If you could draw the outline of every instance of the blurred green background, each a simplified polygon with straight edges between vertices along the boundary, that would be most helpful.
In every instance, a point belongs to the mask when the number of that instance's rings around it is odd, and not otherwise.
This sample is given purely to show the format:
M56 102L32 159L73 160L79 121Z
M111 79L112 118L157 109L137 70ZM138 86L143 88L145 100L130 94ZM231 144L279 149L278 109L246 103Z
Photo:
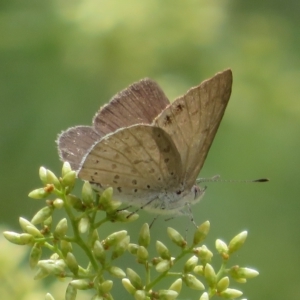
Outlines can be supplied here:
M250 184L210 183L203 201L192 209L197 223L210 220L212 227L207 245L214 250L214 240L218 237L227 241L243 230L249 230L249 237L245 246L238 255L237 263L258 269L261 275L244 285L233 284L234 287L243 289L246 299L300 299L299 271L300 261L300 209L299 198L300 138L300 66L299 1L258 0L191 0L137 1L93 0L77 1L1 0L0 5L0 139L1 191L0 214L3 229L19 231L18 216L30 219L43 203L27 198L28 191L40 186L38 168L42 165L59 174L61 167L55 144L57 134L71 126L82 124L89 125L95 112L116 93L135 81L147 76L157 80L171 100L184 93L190 87L226 68L232 68L234 77L233 94L221 125L200 176L209 177L218 174L224 179L247 179L267 177L272 180L266 184ZM31 286L33 273L28 273L27 263L21 269L16 262L29 255L19 253L21 247L9 246L7 242L1 242L1 260L6 262L7 268L1 271L1 295L7 295L2 299L43 299L44 291L38 292L40 288ZM158 220L151 231L152 239L166 240L166 227L172 226L183 233L188 221L184 218L168 221ZM128 226L134 237L143 222L151 222L153 215L144 213L137 223ZM199 299L199 293L184 292L179 299ZM114 294L115 298L131 299L120 286ZM58 287L56 299L63 299L64 289ZM108 234L116 227L106 229Z

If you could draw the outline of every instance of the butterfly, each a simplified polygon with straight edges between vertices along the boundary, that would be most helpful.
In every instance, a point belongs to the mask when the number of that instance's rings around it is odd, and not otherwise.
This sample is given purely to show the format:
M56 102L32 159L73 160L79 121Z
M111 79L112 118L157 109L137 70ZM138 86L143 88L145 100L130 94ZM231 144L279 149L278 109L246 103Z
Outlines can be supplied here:
M228 69L214 75L213 77L190 89L171 104L157 83L147 77L131 85L116 95L96 113L92 126L78 126L70 128L59 135L57 141L60 158L64 161L68 161L73 169L77 171L78 177L91 183L96 189L101 191L108 187L114 187L114 198L128 204L143 208L148 211L158 214L180 214L185 213L186 206L197 203L203 195L205 190L197 185L197 177L203 165L223 116L231 94L232 82L232 71Z

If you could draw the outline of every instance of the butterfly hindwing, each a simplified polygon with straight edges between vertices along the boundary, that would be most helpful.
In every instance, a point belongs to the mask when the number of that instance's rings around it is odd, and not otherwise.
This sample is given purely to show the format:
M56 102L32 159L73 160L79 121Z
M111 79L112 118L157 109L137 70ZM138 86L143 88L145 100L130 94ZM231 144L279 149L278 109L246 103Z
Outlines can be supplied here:
M113 133L106 136L93 146L91 150L84 159L78 174L80 178L91 182L97 184L102 188L112 186L117 193L120 194L122 201L130 202L130 198L134 199L135 197L143 195L146 202L153 195L166 190L176 189L181 179L182 171L180 156L173 142L168 135L162 129L149 125L134 125L126 128L120 129Z

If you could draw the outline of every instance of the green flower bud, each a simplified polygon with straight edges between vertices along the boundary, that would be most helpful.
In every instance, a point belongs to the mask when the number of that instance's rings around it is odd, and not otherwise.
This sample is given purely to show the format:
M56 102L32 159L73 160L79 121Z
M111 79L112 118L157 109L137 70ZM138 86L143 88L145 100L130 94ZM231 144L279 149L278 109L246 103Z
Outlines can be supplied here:
M33 225L31 226L27 226L27 232L33 236L33 237L38 238L42 238L44 237L42 233Z
M193 251L194 251L195 255L201 259L202 264L207 264L205 263L211 262L212 256L213 258L213 254L204 244L203 246L195 248Z
M49 184L47 187L43 188L39 188L32 191L28 194L28 198L29 197L33 199L43 199L47 197L50 193ZM53 188L54 190L54 187Z
M217 290L219 293L225 291L228 287L230 282L228 277L226 276L227 277L223 277L217 284Z
M55 300L51 294L49 293L47 293L45 297L45 300Z
M85 233L89 230L90 224L90 222L88 218L84 217L82 217L79 222L78 225L78 229L81 234Z
M207 292L204 292L201 296L199 300L209 300L209 297Z
M34 216L31 221L32 224L36 225L41 223L51 216L53 212L53 208L50 208L48 205L37 212Z
M63 177L67 174L72 171L72 170L71 166L69 162L65 162L63 163L62 172L62 177Z
M184 266L184 273L188 273L192 271L193 271L196 266L198 262L198 257L194 256L193 256L189 259L188 259Z
M145 262L148 258L149 254L146 248L142 246L139 246L137 252L137 257L140 263L141 262Z
M76 177L76 173L75 171L71 171L69 172L63 176L62 180L61 182L64 187L69 187L69 190L73 188L75 184L76 179L77 175Z
M66 290L65 296L65 300L75 300L77 295L77 290L74 286L69 283Z
M213 288L216 286L217 277L215 272L213 268L210 264L207 263L205 266L204 271L204 275L210 287Z
M164 260L160 257L154 257L153 259L152 257L152 262L153 266L155 266L160 262Z
M113 266L111 266L108 270L109 273L114 276L118 278L124 278L126 275L124 271L120 268Z
M105 210L110 206L110 202L112 201L113 190L110 186L109 188L105 189L102 193L99 200L99 205L103 207L104 211Z
M194 275L190 274L187 274L183 276L183 279L187 286L192 289L197 290L204 290L205 288L201 281L198 280Z
M130 236L126 236L126 237L122 239L122 240L117 243L116 244L114 249L112 253L112 259L115 259L120 256L126 251L130 241Z
M25 245L30 243L33 242L34 239L33 236L27 233L21 234L16 233L14 232L7 231L3 232L4 237L10 242L19 245ZM20 237L23 236L22 238Z
M58 198L53 201L53 205L56 209L60 209L64 207L64 201L61 199Z
M19 223L21 227L24 232L28 233L27 230L27 226L34 226L31 222L24 218L20 217L19 219Z
M31 269L33 269L37 266L38 262L40 259L42 254L42 250L40 246L37 243L32 247L29 259L29 264Z
M61 250L65 258L68 252L72 252L72 245L71 243L64 240L60 240L60 244Z
M179 294L181 290L182 286L182 280L183 279L179 278L175 280L169 288L169 290L171 290L175 291Z
M42 268L38 268L37 271L34 276L34 280L39 280L44 278L50 275L50 274L47 270Z
M173 242L180 247L183 248L185 247L187 243L180 233L174 229L170 227L168 227L167 230L168 235L172 242Z
M134 296L135 300L146 300L146 292L143 290L137 290L134 294Z
M133 285L135 289L139 289L139 290L143 288L142 280L141 279L139 275L133 270L129 268L126 269L127 276L130 281L131 284Z
M34 238L31 234L23 233L21 234L20 235L20 245L28 245L33 243L34 242Z
M64 273L66 265L64 261L62 259L56 260L48 259L50 260L40 260L37 265L42 269L43 269L47 272L46 273L55 275L60 276Z
M172 265L172 261L170 260L162 260L162 261L158 263L155 267L157 272L161 273L164 272L168 271L171 267Z
M49 217L45 220L44 221L42 224L45 225L43 226L48 228L48 232L49 232L52 226L52 219L53 221L52 216Z
M133 255L137 255L137 251L139 247L137 244L129 243L128 248L127 250Z
M70 282L70 286L71 285L75 288L79 290L85 290L93 288L94 283L83 279L76 279L78 280L73 280Z
M203 276L204 274L204 266L202 265L197 265L194 269L193 271L196 275Z
M253 269L249 268L240 268L239 271L240 276L248 279L253 278L259 275L259 272Z
M92 205L94 201L94 197L93 190L89 182L87 181L85 181L82 188L82 200L85 206L86 205L88 207L92 206Z
M241 268L238 266L234 266L230 269L229 273L235 280L251 278L253 278L259 275L259 274L256 270L248 268ZM241 282L246 282L246 280L241 280L243 281L238 281Z
M67 196L67 200L68 204L72 206L75 210L80 211L85 211L86 207L83 203L80 198L76 197L75 195L69 194Z
M100 261L101 264L104 264L105 263L106 255L105 251L100 241L98 240L96 240L93 247L93 252L96 259Z
M247 237L247 231L243 231L243 232L237 235L229 242L229 247L228 245L229 251L228 253L230 254L240 249L240 248L244 243Z
M106 212L109 214L115 213L118 208L123 204L121 201L112 200L111 202L110 200L110 202L106 209ZM128 218L128 222L130 218L128 216L127 220Z
M122 281L122 283L124 287L127 291L129 293L132 295L134 295L136 291L135 287L133 286L128 278L123 278Z
M127 231L125 230L120 230L122 231L115 232L110 235L103 241L103 245L105 249L107 249L119 242L120 240L124 239L127 235Z
M107 280L101 283L101 291L104 293L109 293L111 290L113 286L113 281L109 280Z
M227 259L229 258L228 253L228 247L226 243L219 239L217 239L215 245L215 246L217 250L221 255L224 258L222 259Z
M193 241L193 245L197 245L198 244L204 240L208 234L210 228L210 224L209 221L207 221L205 222L199 226L198 226L196 231L194 235Z
M141 228L139 235L138 242L139 245L147 248L150 243L150 231L149 226L146 222Z
M158 299L163 300L173 300L177 298L178 294L176 291L170 290L159 290L158 293Z
M226 299L234 299L240 297L243 293L240 291L235 289L231 289L229 288L224 291L220 293L220 296Z
M47 169L44 167L40 167L39 170L39 175L40 179L45 186L48 182L47 179Z
M156 241L156 250L160 256L162 258L168 260L171 258L171 254L167 247L161 242L160 241Z
M64 237L66 235L68 228L67 220L66 218L62 218L64 219L60 220L56 227L54 231L54 237L59 239Z
M73 274L76 275L78 274L78 271L79 267L76 259L74 255L70 252L68 252L66 258L66 260L65 261L68 267Z
M61 185L59 180L53 172L47 169L46 175L46 179L48 184L52 184L54 185L56 189L60 190L61 189Z
M129 223L134 221L138 219L139 217L139 215L135 213L132 214L132 213L127 210L119 210L118 212L113 215L112 220L118 222Z

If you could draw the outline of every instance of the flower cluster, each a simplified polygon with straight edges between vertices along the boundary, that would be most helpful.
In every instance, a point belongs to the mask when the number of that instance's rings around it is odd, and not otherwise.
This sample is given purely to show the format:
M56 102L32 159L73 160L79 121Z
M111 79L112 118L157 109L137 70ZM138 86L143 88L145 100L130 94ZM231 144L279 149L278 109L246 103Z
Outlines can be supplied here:
M221 266L216 271L212 264L213 252L203 243L210 229L210 223L207 221L197 227L190 245L179 232L172 228L167 228L167 234L171 243L178 249L178 253L173 253L166 244L160 241L155 241L157 255L153 256L149 253L149 246L151 242L149 224L144 224L141 229L136 243L130 243L130 236L126 230L117 231L100 240L98 233L104 223L109 222L132 222L139 218L137 214L120 208L122 203L113 199L113 191L110 187L100 195L94 192L90 184L85 182L82 189L81 198L71 194L76 180L76 173L70 167L69 163L64 163L61 178L56 177L53 172L41 166L39 174L44 187L31 191L29 197L36 199L45 199L46 205L37 212L30 221L23 218L18 219L23 233L4 232L5 238L16 245L27 245L31 247L29 262L31 268L36 268L35 280L51 276L71 279L65 293L65 300L76 300L77 290L93 290L92 300L112 299L114 281L107 278L121 279L125 289L135 300L154 299L169 300L176 299L180 293L183 285L190 289L200 291L199 300L206 300L216 296L226 299L234 299L241 296L242 292L230 287L230 279L240 283L245 283L247 279L257 276L258 272L254 270L237 266L228 267L228 263L232 254L239 250L246 240L247 232L243 232L234 237L228 245L223 241L217 239L215 247L222 260ZM142 265L146 275L139 274L135 271L133 266L127 267L126 272L116 264L116 259L121 257L127 252L134 256L137 265ZM80 265L73 249L74 245L79 246L85 254L89 263L85 266ZM168 276L174 276L173 284L165 289L157 289L157 284L162 281ZM58 210L64 210L66 216L54 224L53 215ZM43 248L49 249L53 254L49 257L43 257ZM44 299L51 300L55 299L48 293ZM178 261L184 262L183 267L179 267Z

